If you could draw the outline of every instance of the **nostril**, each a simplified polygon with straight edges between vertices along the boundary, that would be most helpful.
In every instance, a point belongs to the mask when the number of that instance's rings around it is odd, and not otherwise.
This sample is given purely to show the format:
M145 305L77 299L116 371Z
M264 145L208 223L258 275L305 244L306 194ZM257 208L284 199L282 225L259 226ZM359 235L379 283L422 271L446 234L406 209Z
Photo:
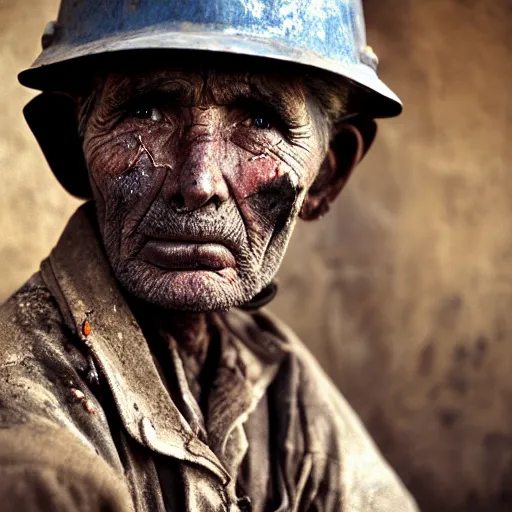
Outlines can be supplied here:
M178 193L167 199L167 202L172 209L178 213L187 213L195 210L209 207L213 210L217 210L223 202L222 197L217 194L193 195L189 194Z
M170 199L169 203L173 209L177 212L183 212L187 210L184 197L180 194L176 194Z
M210 199L209 204L213 204L216 210L217 209L221 206L221 205L223 201L221 199L217 194Z

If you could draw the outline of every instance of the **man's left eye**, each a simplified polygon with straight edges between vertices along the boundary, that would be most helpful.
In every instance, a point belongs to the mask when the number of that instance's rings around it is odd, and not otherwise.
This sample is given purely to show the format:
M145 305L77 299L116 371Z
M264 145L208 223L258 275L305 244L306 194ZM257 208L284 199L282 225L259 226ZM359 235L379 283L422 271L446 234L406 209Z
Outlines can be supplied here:
M264 117L255 117L253 120L253 124L256 128L261 129L267 129L271 128L272 124L271 124L270 120Z
M159 109L152 107L139 107L133 110L133 116L142 119L150 119L155 122L161 121L163 118L163 116Z
M268 130L272 125L272 123L265 117L255 117L253 121L253 123L255 127L260 129L261 130Z
M243 126L250 127L254 127L261 130L270 129L273 125L273 124L268 117L259 116L257 117L249 117L241 123Z

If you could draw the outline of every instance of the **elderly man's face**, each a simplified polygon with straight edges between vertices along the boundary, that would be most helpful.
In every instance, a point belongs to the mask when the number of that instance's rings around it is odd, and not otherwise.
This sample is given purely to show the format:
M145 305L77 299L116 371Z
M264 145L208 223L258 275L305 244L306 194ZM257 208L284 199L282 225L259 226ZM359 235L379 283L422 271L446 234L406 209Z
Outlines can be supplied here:
M328 121L297 79L258 72L236 72L219 69L211 70L182 68L111 74L104 82L85 125L84 149L105 249L118 280L128 292L141 299L164 308L199 311L229 308L247 302L269 283L277 271L297 217L327 153L329 138Z

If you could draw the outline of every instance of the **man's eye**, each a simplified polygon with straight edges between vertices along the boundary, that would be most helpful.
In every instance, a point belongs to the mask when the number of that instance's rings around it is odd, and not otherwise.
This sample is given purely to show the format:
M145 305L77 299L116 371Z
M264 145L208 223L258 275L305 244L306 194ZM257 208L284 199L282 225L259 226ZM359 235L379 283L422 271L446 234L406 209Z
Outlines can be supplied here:
M261 129L267 129L271 128L271 123L267 118L263 117L255 117L253 120L253 124L256 128Z
M272 123L269 118L261 116L257 117L249 117L241 124L247 127L254 127L262 130L269 129L272 127Z
M162 121L163 117L162 113L157 108L153 107L138 107L133 110L133 116L142 119L150 119L155 122Z

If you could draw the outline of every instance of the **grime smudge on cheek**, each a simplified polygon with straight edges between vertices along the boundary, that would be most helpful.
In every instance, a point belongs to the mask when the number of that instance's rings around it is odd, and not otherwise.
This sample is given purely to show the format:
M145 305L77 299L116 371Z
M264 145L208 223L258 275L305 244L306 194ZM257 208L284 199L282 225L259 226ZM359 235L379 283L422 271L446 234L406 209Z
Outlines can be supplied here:
M244 200L239 203L240 208L251 236L255 236L261 240L265 245L277 233L281 232L288 223L292 221L297 212L296 206L301 196L302 188L295 186L287 173L259 186L255 193L249 196Z

